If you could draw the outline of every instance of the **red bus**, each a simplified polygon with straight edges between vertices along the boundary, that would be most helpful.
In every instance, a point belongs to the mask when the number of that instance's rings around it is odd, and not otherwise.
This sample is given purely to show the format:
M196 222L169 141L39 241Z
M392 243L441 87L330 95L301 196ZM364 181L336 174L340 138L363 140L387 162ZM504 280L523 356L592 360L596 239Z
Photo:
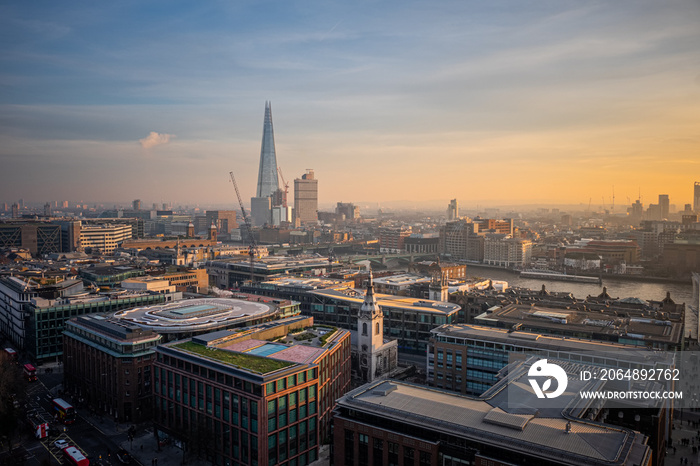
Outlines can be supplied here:
M69 446L63 450L63 454L66 464L74 466L89 466L89 460L82 454L80 450L73 446Z
M64 424L71 424L75 421L76 413L74 407L61 398L53 399L53 405L55 413L56 418Z
M23 370L25 377L29 382L38 380L37 379L36 372L36 368L31 364L26 364L23 366Z
M49 425L38 413L33 412L27 414L27 420L30 426L34 432L35 437L38 439L43 439L48 437L49 431Z

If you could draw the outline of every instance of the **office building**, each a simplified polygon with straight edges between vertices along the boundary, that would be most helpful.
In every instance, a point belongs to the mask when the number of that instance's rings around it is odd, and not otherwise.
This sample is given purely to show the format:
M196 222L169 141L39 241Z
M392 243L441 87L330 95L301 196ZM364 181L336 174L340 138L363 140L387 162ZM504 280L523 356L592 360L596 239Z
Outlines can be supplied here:
M448 205L447 210L447 221L455 221L459 219L459 210L458 203L457 199L452 199Z
M660 194L659 197L659 204L661 212L660 213L662 219L667 220L669 217L669 213L670 205L669 196L666 194Z
M134 211L138 211L141 210L141 200L139 199L137 199L132 202L132 207Z
M651 466L653 454L646 436L632 429L590 421L560 410L539 411L532 406L538 403L526 380L527 373L521 370L519 376L503 380L487 394L478 398L460 395L399 381L379 381L367 384L348 393L339 399L334 414L333 463L339 465L361 465L371 466L396 465L432 466L451 465L503 466L521 464L545 466L610 466ZM516 410L510 406L509 395L520 402ZM584 383L570 377L570 384L584 387Z
M83 249L87 250L98 251L104 254L112 254L116 248L120 246L124 241L131 240L133 236L132 232L133 228L128 224L97 224L95 225L81 225L80 234L80 244Z
M272 212L271 197L255 197L251 199L251 221L253 225L260 226L267 224L271 224L272 220Z
M307 169L305 174L294 180L294 201L295 219L302 223L316 223L318 219L318 180L315 180L313 169Z
M404 227L397 227L393 228L382 228L379 232L379 244L381 253L399 253L404 252L405 244L405 239L409 237L412 232L411 227L406 228Z
M528 240L517 238L502 234L487 234L484 238L484 258L483 260L485 264L511 268L525 268L530 265L532 257L532 251L533 243Z
M281 278L243 286L241 290L259 295L289 299L300 302L302 314L313 316L316 322L352 330L357 329L357 315L364 301L365 293L356 289L346 281L340 280ZM444 323L456 323L461 317L461 306L452 303L433 301L427 299L381 294L375 294L375 298L384 315L383 327L385 338L398 341L398 352L424 355L431 329Z
M694 184L693 205L693 209L696 213L700 213L700 182L695 182Z
M448 222L440 228L439 237L439 249L441 253L455 260L466 260L478 262L483 261L484 251L484 240L483 233L480 233L480 224L473 222L469 219L462 219L454 222Z
M278 274L288 274L309 272L317 274L325 272L332 264L326 257L300 256L293 257L279 256L268 256L254 259L252 266L253 281L265 281ZM206 266L210 279L210 283L214 286L224 289L236 288L240 283L251 279L251 266L247 256L240 256L234 259L223 259L208 261Z
M161 336L154 332L124 321L116 321L101 315L88 315L67 320L63 337L63 351L64 391L71 394L73 398L95 411L111 417L119 422L136 423L150 421L152 414L152 364L155 358L155 347L161 342Z
M341 220L349 221L353 221L357 220L360 216L360 207L350 203L338 202L336 208L335 213L339 216Z
M516 327L504 329L474 325L460 324L441 326L432 330L427 355L428 382L433 386L471 395L480 395L491 387L497 382L499 373L510 361L511 354L537 352L552 358L613 368L631 368L640 367L640 361L644 361L646 368L668 367L667 352L652 352L643 347L607 341L598 341L523 331ZM553 318L561 318L556 314L551 312Z
M236 211L230 210L226 211L222 210L214 210L212 211L206 211L206 221L203 229L197 229L197 232L203 231L209 228L212 224L216 227L218 234L229 234L232 229L238 228L237 217Z
M159 346L154 367L155 424L157 437L162 432L183 443L186 451L201 450L213 464L259 465L288 464L306 465L318 459L319 444L330 436L331 414L335 400L347 391L350 381L350 333L344 330L313 325L313 319L298 317L290 320L273 322L239 332L221 331Z
M22 279L18 277L0 277L0 330L14 345L26 352L30 359L41 362L61 356L63 349L63 333L65 322L71 318L86 314L112 312L139 305L147 306L166 302L181 298L180 293L129 293L122 290L109 294L100 294L88 293L83 287L82 280L54 278L36 279Z
M251 214L252 220L255 225L262 225L271 221L270 212L271 207L270 198L279 190L278 171L272 119L271 102L265 102L265 110L263 132L259 165L258 177L255 197L251 199ZM267 198L267 202L263 201Z
M63 252L62 245L61 226L48 223L44 223L32 221L24 221L20 220L6 223L0 223L0 248L23 248L28 250L33 256L40 256L53 253Z
M239 298L197 298L165 303L163 305L135 306L114 313L113 318L117 320L130 323L145 329L154 331L162 335L164 342L187 338L219 330L246 327L280 319L285 319L299 315L299 303L285 300L261 300L257 297L248 299L243 295Z

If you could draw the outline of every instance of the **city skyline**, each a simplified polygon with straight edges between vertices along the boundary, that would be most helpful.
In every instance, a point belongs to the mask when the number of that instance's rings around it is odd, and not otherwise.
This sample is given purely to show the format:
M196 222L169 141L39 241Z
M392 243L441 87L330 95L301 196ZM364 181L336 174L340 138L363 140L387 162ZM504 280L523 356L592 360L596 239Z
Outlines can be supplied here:
M700 77L696 65L700 47L700 5L691 1L663 3L645 2L540 3L526 7L509 1L483 5L449 1L432 8L414 2L362 6L290 3L220 5L122 4L79 9L43 2L2 6L1 20L7 43L0 55L2 70L0 102L0 200L89 199L93 202L134 198L167 200L172 203L235 204L227 172L234 170L244 198L254 196L260 150L260 108L267 99L275 103L277 161L289 181L313 168L319 181L319 205L343 201L374 203L457 198L465 205L526 204L611 204L613 185L620 210L641 195L645 204L658 202L658 194L667 194L678 209L693 201L693 184L700 175L696 110L700 94Z

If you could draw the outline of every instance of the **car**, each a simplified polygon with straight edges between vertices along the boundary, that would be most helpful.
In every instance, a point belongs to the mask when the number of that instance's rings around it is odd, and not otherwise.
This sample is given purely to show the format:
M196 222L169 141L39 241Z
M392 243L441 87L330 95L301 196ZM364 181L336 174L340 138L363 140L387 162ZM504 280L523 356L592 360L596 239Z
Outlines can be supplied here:
M69 447L69 443L67 440L63 439L59 439L54 442L54 446L59 449L62 450L68 447Z
M132 461L131 455L123 448L118 451L116 455L118 460L123 464L131 464L131 459Z

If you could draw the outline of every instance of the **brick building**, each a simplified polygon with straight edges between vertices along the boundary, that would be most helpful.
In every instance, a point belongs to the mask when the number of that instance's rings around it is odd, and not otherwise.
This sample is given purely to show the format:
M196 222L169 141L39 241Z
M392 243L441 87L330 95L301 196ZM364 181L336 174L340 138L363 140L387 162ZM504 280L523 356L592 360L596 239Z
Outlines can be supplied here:
M67 321L63 339L64 363L64 390L93 410L113 416L115 420L135 423L150 420L152 403L151 368L155 355L154 348L161 342L161 336L154 332L126 322L113 320L97 315L89 315L75 318Z

